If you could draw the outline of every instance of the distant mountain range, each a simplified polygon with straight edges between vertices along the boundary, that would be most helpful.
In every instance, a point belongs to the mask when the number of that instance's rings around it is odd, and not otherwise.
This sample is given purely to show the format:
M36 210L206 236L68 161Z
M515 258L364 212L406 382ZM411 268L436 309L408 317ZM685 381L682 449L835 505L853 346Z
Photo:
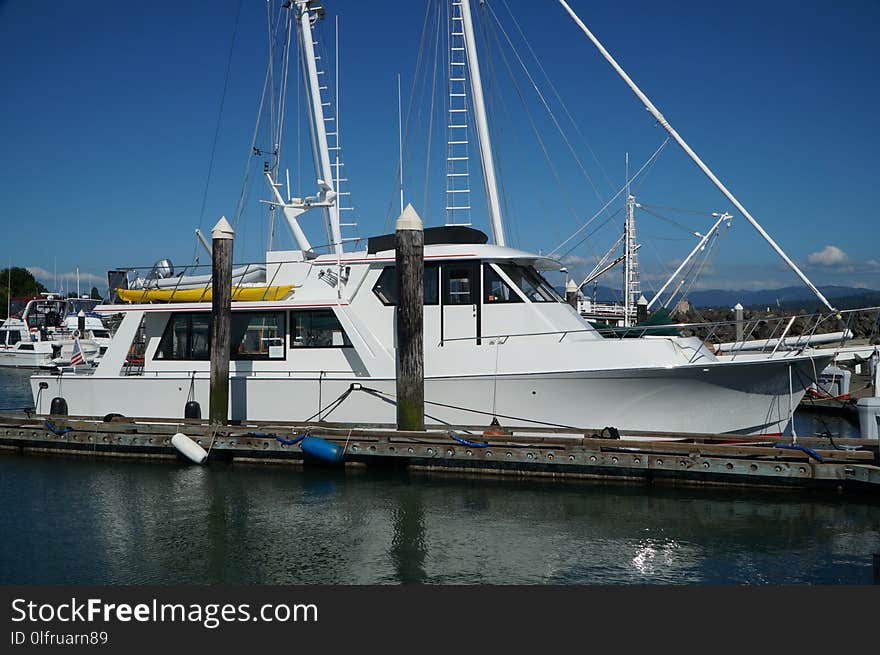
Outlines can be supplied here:
M792 286L777 289L759 290L729 290L711 289L691 291L688 298L693 306L701 308L731 308L738 302L747 308L779 307L786 309L812 309L820 304L813 292L805 286ZM831 285L819 287L820 291L839 309L880 305L880 291L853 287ZM621 290L599 285L597 295L599 301L621 300ZM588 288L583 291L591 296L593 288ZM646 297L650 299L650 295L646 293Z

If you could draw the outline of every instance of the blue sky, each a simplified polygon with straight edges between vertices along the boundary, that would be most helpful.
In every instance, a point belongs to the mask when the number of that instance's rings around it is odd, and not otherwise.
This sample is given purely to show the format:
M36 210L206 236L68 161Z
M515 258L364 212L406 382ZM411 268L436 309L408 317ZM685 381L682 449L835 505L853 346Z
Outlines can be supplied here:
M147 265L164 256L183 266L194 259L194 227L208 231L220 215L233 215L240 192L267 60L264 0L242 0L236 28L238 1L133 3L0 1L0 144L1 265L29 266L48 282L80 268L83 280L104 288L106 268ZM879 141L877 127L880 2L813 2L663 3L572 0L572 6L683 136L816 283L880 287L880 258L873 206ZM663 141L664 134L555 1L494 0L489 2L499 21L483 15L489 37L485 69L512 244L528 250L549 252L592 215L624 180L624 156L637 169ZM330 45L335 14L340 18L341 122L346 166L362 235L382 233L396 213L397 125L396 75L402 73L405 105L409 104L426 3L326 0L327 16L318 39ZM701 287L768 288L798 283L743 218L737 217L699 283ZM640 203L714 212L733 209L672 143L635 188ZM428 103L415 101L405 160L407 197L430 225L443 223L442 133L433 140L430 174L426 174ZM638 216L645 286L656 285L695 242L683 230L650 214ZM297 86L290 83L284 165L291 170L293 188L311 194L315 187L304 120L297 131ZM265 186L255 169L236 243L237 260L259 260L266 238ZM616 240L620 214L566 256L571 269L579 272ZM501 29L515 42L597 190L596 194L520 70ZM580 131L575 131L520 37L513 14ZM654 212L699 231L712 222L706 215L658 210ZM205 187L228 60L230 72L209 187ZM474 225L487 230L482 193L474 193ZM323 243L318 213L305 224L315 243ZM506 56L525 101L521 103L503 60ZM421 75L415 86L430 95L430 76ZM547 166L531 120L556 171ZM441 105L436 105L433 123L445 123ZM275 243L292 243L280 229Z

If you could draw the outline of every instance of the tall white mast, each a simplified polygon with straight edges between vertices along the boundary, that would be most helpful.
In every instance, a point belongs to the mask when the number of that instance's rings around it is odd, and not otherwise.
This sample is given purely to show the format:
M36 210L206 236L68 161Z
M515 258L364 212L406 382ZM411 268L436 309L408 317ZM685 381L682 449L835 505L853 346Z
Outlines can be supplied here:
M482 171L487 194L487 202L491 227L495 244L502 246L506 245L502 220L499 196L496 182L493 157L482 87L479 63L475 40L469 0L460 0L465 47L467 56L469 76L473 98L474 114L480 149ZM451 0L456 4L456 0Z
M327 187L335 180L331 166L324 114L320 91L320 85L311 26L311 16L310 12L311 0L297 0L301 28L302 48L305 55L311 102L312 102L314 124L319 173ZM329 217L331 239L334 252L338 256L342 255L342 243L338 203L332 201L327 208Z
M825 306L834 311L833 307L818 289L786 254L781 248L705 164L670 124L650 100L633 81L564 0L559 0L563 7L602 55L631 89L644 106L722 193L752 225L785 262L815 294Z

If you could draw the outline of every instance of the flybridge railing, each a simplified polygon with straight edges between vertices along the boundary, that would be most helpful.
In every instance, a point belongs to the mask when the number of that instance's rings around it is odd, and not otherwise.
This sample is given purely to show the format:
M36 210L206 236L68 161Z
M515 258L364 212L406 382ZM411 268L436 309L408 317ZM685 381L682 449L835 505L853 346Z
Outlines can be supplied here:
M118 297L118 291L122 290L141 294L119 302L143 304L181 302L185 292L200 292L196 297L190 297L187 293L186 302L207 302L212 292L212 266L208 264L197 264L184 266L179 272L175 271L171 275L161 276L157 270L161 267L157 264L149 267L126 267L126 288L118 287L110 290L110 297ZM262 289L262 293L257 297L248 297L250 301L275 300L274 295L283 287L290 286L292 290L296 285L277 285L276 282L283 264L292 262L271 262L274 271L270 279L265 278L268 267L265 262L233 265L232 276L233 300L245 290L250 289L257 290ZM156 291L167 292L167 298L157 296ZM207 277L207 280L193 280L198 277ZM128 279L131 274L136 275L134 280ZM264 275L258 280L261 271Z
M773 355L777 353L796 354L816 345L825 345L828 350L838 350L861 333L870 340L876 340L880 332L880 306L839 311L832 314L824 313L800 314L785 316L751 317L741 321L733 320L601 328L473 336L467 337L444 338L439 344L480 340L484 343L506 344L510 339L541 337L554 337L560 343L571 335L587 333L598 333L608 339L655 337L697 337L701 343L701 348L694 348L685 342L679 342L680 347L694 351L689 361L692 363L705 353L704 346L714 355L730 356L731 361L744 354ZM736 336L740 325L742 337ZM870 343L863 346L866 350L871 348ZM860 321L864 314L869 320Z
M812 346L824 345L829 349L839 349L852 339L863 337L876 340L880 326L880 307L868 307L840 311L833 313L817 313L756 317L719 321L626 327L610 327L596 330L607 338L624 338L657 336L661 335L668 336L668 332L674 330L682 337L696 337L716 355L730 356L731 361L744 354L774 355L779 352L799 353ZM691 361L698 357L701 351L696 349ZM864 316L868 321L859 320Z

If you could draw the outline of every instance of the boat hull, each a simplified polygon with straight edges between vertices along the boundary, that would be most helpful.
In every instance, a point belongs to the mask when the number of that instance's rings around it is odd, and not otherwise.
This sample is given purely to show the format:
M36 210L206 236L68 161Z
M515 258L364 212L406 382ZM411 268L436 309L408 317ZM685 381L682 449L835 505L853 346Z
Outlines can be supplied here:
M812 367L825 368L825 358L802 358L669 367L571 371L491 376L482 375L425 378L426 424L484 425L496 415L503 424L522 426L557 426L589 430L612 426L620 430L684 433L778 434L785 430L791 407L796 407L812 379ZM244 421L289 421L324 420L358 423L395 423L395 380L351 376L322 376L293 373L281 373L230 377L230 419ZM190 376L183 374L164 374L156 376L63 376L63 384L57 376L33 376L32 388L36 402L39 382L49 382L36 408L38 413L48 413L48 399L63 394L73 415L101 416L112 412L134 417L161 418L182 417L190 391ZM194 397L208 412L208 375L195 375ZM335 409L328 413L326 408L354 385L358 387ZM789 393L789 369L794 393Z

